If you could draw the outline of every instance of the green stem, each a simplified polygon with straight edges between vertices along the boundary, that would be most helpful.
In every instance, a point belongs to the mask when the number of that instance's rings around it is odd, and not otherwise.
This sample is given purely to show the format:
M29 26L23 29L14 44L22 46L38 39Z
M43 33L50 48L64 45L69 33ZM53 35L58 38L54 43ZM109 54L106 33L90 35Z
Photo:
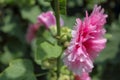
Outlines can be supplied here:
M59 80L60 74L60 55L57 59L57 80Z
M60 74L61 62L61 58L63 51L63 49L61 53L58 57L57 60L57 80L59 80Z
M60 15L59 4L59 0L54 0L55 10L56 21L57 27L57 37L59 38L60 36L60 32L61 34L60 29ZM59 79L60 75L60 63L61 53L60 55L57 59L57 80ZM58 40L58 45L59 43L59 39Z
M48 74L47 72L45 73L36 74L36 77L38 77Z
M57 36L60 36L60 15L59 4L59 0L54 0L55 8L55 14L56 18L57 30Z

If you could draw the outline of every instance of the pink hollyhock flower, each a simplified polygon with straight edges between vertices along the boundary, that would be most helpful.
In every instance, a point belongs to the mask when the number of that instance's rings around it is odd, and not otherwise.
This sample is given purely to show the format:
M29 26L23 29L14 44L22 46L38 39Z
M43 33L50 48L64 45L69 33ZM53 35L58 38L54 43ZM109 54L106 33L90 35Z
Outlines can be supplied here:
M74 80L91 80L91 79L88 73L83 73L81 76L77 75L74 76Z
M48 12L40 14L38 17L38 23L45 25L45 26L48 30L50 26L56 26L56 20L55 16L54 16L52 11L48 11ZM63 22L62 18L60 18L60 25L63 26L64 24L64 20Z
M30 24L27 31L26 38L27 42L30 43L35 37L37 31L39 27L39 25L37 24Z
M101 9L101 6L99 6L95 5L94 9L90 16L88 17L87 11L86 13L86 17L83 23L84 28L83 29L84 33L83 34L84 37L83 44L86 49L86 50L89 55L92 61L93 60L98 56L98 55L105 47L106 41L107 41L105 37L104 39L104 35L106 31L103 27L106 22L107 15L105 14L104 13L104 9Z
M38 16L38 18L37 23L33 24L31 24L28 28L27 32L26 37L27 42L30 43L35 37L36 33L41 25L43 25L48 29L52 26L56 26L56 20L54 15L52 11L48 11L48 12L43 13ZM63 26L64 24L64 20L63 22L62 18L60 18L60 25Z
M76 24L75 28L72 32L72 39L70 43L70 44L66 50L65 49L64 56L63 60L66 66L76 74L78 75L82 75L82 73L88 73L92 71L93 66L93 62L94 60L100 52L101 51L105 48L106 39L103 37L105 33L105 29L103 27L106 22L107 15L103 14L104 13L104 9L101 9L101 7L96 5L94 8L94 9L90 16L89 17L87 11L86 13L86 17L83 22L79 19L76 19Z

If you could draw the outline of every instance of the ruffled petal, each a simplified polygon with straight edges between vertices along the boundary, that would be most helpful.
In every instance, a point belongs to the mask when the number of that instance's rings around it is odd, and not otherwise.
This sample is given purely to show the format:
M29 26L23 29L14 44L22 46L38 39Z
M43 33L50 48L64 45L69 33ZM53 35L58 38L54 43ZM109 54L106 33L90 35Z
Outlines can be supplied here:
M100 8L102 7L100 6L95 5L94 9L90 16L88 16L87 10L86 13L86 18L82 21L78 18L76 19L76 23L74 28L72 32L72 37L69 47L65 50L64 54L64 58L63 59L65 66L66 64L68 68L76 74L79 75L81 75L86 72L87 73L91 72L93 67L93 62L94 60L105 47L106 41L107 41L104 37L104 35L106 31L103 27L103 26L106 22L107 15L105 14L104 13L104 9Z

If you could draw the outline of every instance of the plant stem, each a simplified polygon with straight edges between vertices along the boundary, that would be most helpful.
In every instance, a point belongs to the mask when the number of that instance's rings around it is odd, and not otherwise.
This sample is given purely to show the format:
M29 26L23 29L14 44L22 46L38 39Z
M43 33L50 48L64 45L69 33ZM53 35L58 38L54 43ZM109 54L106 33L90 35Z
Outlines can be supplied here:
M48 74L47 72L45 73L36 74L36 77L38 77Z
M57 30L57 36L60 36L60 15L59 4L59 0L54 0L55 8L55 14L56 18Z
M56 21L57 27L57 37L59 38L60 36L60 32L61 34L60 29L60 15L59 4L59 0L54 0L55 10ZM61 54L57 59L57 80L59 79L60 73L60 62ZM58 46L59 44L59 39L58 40Z
M59 79L60 75L60 55L57 59L57 80Z

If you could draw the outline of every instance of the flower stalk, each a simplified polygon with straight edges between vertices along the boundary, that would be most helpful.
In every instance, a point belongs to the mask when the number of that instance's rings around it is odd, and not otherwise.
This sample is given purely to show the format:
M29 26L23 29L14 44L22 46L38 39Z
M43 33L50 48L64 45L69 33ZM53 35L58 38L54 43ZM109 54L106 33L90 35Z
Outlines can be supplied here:
M55 14L56 18L57 30L57 36L60 36L60 15L59 4L59 0L54 0L55 8Z
M57 37L59 38L60 36L60 15L59 4L59 0L54 0L55 10L55 14L57 27ZM60 62L61 54L57 59L57 73L56 71L57 75L57 80L59 79L60 75ZM59 39L58 40L58 45L59 43Z

